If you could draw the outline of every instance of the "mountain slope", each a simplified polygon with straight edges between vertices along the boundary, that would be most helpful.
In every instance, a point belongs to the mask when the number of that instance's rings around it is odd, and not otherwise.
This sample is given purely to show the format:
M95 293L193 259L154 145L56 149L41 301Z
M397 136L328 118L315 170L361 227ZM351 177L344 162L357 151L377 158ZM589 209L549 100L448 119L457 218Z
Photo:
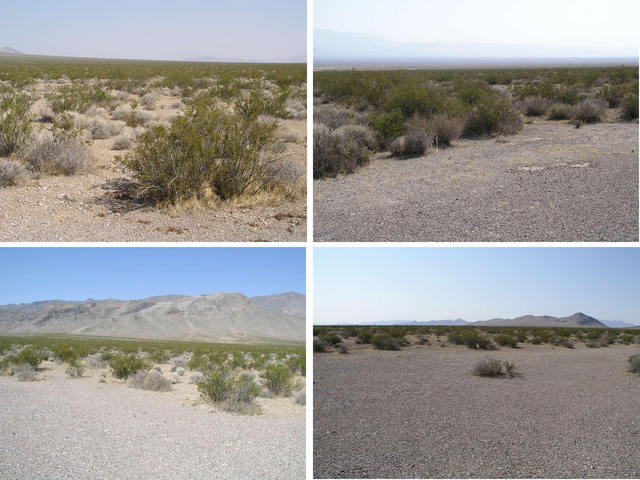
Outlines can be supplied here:
M111 300L56 303L52 301L16 306L0 307L0 334L31 334L64 333L154 339L199 339L226 342L305 341L305 317L294 308L286 307L291 313L270 310L241 294L220 292L214 294L192 297L173 295L137 300ZM284 305L282 298L271 300L265 296L262 302Z
M23 53L11 47L5 46L4 47L0 47L0 55L23 55Z
M306 313L306 296L295 292L286 292L286 293L264 296L252 297L251 300L257 305L268 310L275 312L304 317Z

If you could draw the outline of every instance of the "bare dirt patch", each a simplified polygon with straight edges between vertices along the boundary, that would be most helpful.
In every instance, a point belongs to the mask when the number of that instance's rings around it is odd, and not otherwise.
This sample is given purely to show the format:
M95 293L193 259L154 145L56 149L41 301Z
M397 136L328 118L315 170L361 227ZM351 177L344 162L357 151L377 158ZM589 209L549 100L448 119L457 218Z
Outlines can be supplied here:
M637 405L640 378L626 372L627 358L638 351L638 346L615 346L595 350L584 347L572 349L528 345L518 349L505 348L492 352L473 351L462 347L416 347L396 352L356 350L347 355L333 354L314 354L314 478L636 478L640 472L640 462L637 452L640 424ZM521 375L515 378L484 378L471 375L474 364L487 357L514 362Z
M385 153L376 155L372 162L355 173L336 179L322 179L314 182L314 224L315 240L322 241L638 241L638 123L605 123L583 126L578 129L568 123L539 120L525 126L519 134L507 137L454 141L454 148L431 151L427 157L400 160Z

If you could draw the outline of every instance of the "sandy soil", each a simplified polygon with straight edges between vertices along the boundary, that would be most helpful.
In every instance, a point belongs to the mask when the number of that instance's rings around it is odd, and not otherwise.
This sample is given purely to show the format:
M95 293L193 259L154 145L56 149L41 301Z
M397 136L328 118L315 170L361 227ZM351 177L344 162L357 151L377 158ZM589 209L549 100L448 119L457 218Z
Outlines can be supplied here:
M302 198L292 201L265 195L261 198L232 202L220 202L217 206L163 210L142 204L134 197L130 174L113 159L117 155L124 156L128 150L112 151L115 138L91 141L89 149L96 161L95 168L89 173L70 176L43 177L26 186L0 188L0 241L10 242L14 241L27 242L39 241L58 242L81 241L91 242L106 241L112 242L253 241L306 241L306 199ZM306 170L306 120L282 120L280 130L297 132L299 141L286 143L282 156L302 171ZM171 107L179 97L159 96L153 111L156 120L165 120L178 113L180 109Z
M376 155L371 163L354 174L335 179L314 181L314 235L316 241L638 241L638 123L605 123L582 126L579 130L567 123L539 120L525 126L518 135L491 139L455 141L454 148L434 150L427 157L399 160L386 153Z
M627 357L639 351L639 346L615 346L597 349L524 345L518 349L505 348L492 352L474 351L461 347L411 347L398 352L362 350L346 355L335 354L314 354L314 477L322 478L639 478L640 412L638 405L640 377L626 373ZM488 357L514 361L522 376L512 379L475 377L470 373L476 362Z
M264 413L257 416L240 416L219 412L210 404L201 400L195 386L189 383L189 372L181 377L169 371L169 365L160 365L166 377L180 379L171 392L156 392L136 390L108 375L106 369L89 369L81 379L69 379L64 373L64 367L50 362L43 362L38 382L19 382L9 377L0 377L0 473L1 479L45 478L103 479L124 478L190 479L194 478L227 479L232 478L299 479L305 476L305 407L295 404L293 398L257 399ZM97 380L107 373L104 384Z

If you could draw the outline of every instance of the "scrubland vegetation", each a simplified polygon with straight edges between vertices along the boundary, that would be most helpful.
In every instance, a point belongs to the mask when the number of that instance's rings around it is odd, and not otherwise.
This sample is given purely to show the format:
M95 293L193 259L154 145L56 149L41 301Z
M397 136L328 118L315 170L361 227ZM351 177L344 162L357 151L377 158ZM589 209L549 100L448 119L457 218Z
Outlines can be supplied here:
M87 370L102 368L103 372L98 381L104 383L108 373L117 381L125 382L133 388L163 392L172 390L172 385L179 383L183 377L196 387L203 399L212 403L222 410L242 414L258 414L262 410L255 400L259 396L267 398L296 396L295 403L304 405L304 377L306 373L304 346L289 345L235 345L162 341L162 342L106 339L68 336L35 336L31 337L0 337L0 375L14 376L20 381L36 381L45 361L63 364L68 378L81 378ZM172 375L163 374L159 365L166 365Z
M226 200L268 192L272 199L303 200L305 195L305 169L284 154L287 144L305 140L285 126L285 119L304 119L306 115L306 69L304 65L228 64L61 59L7 58L0 60L0 186L23 185L44 175L70 175L91 170L95 163L92 152L96 141L109 140L108 148L122 153L115 157L115 167L125 170L137 184L137 197L156 205L175 205L188 200Z
M517 134L532 116L554 121L570 120L577 126L602 121L638 121L638 67L585 68L556 68L420 71L331 71L315 72L314 80L314 178L350 173L368 162L374 152L386 150L397 156L423 156L431 149L449 147L459 137L471 138Z
M579 345L590 348L602 348L617 344L621 345L640 344L640 329L562 328L526 327L470 327L448 326L314 326L314 353L340 352L340 348L347 348L353 345L369 345L376 350L399 350L404 347L436 347L465 346L470 349L488 351L503 348L516 349L525 344L536 345L547 344L551 346L572 349Z

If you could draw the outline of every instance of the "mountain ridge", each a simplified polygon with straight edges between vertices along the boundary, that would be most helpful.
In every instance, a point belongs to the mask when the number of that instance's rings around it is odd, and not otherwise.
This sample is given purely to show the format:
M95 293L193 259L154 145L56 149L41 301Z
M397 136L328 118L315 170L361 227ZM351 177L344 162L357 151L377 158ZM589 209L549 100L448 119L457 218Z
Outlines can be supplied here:
M305 314L300 305L306 302L306 296L292 292L270 296L250 298L240 293L218 292L198 296L166 295L137 300L124 300L108 299L104 300L64 301L53 300L0 306L0 334L46 334L61 333L153 339L203 339L227 342L305 341Z

